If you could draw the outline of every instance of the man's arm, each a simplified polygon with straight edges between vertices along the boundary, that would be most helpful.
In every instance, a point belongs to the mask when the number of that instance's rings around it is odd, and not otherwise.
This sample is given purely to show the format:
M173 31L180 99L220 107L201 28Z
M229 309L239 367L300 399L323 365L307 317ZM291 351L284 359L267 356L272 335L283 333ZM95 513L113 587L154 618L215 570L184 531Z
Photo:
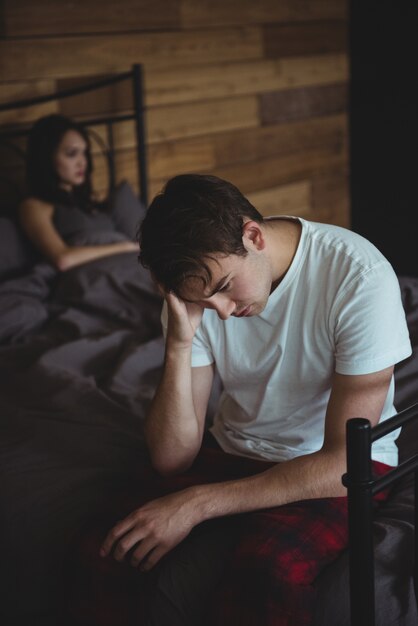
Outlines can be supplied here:
M160 558L186 537L192 528L201 522L212 518L262 509L306 499L344 496L347 492L340 481L346 467L345 436L345 424L350 417L366 417L373 425L378 422L385 400L393 371L391 367L376 373L358 376L335 375L326 415L324 444L319 451L278 464L262 473L247 478L205 485L198 485L153 501L139 508L112 529L105 539L101 553L104 557L114 548L114 555L117 560L122 560L128 551L138 544L131 557L131 564L146 570L152 568Z
M213 379L213 366L205 366L192 369L190 365L191 356L189 351L174 353L167 349L162 377L147 415L145 423L145 435L153 466L160 474L165 475L183 472L190 467L200 449L204 432L205 416Z
M347 419L354 417L363 417L369 419L372 425L377 424L384 405L393 370L393 366L372 374L352 376L335 374L331 394L326 413L324 443L320 450L312 454L300 456L286 462L280 463L264 472L244 479L217 484L199 486L191 488L194 493L192 498L199 513L197 517L203 519L271 507L306 499L345 496L346 490L341 481L342 474L346 471L346 440L345 431Z
M206 411L214 377L212 365L195 368L191 368L192 341L197 327L200 323L203 311L201 307L181 302L172 294L167 294L166 299L168 310L168 322L163 373L145 420L145 435L153 465L157 471L164 475L185 471L193 462L201 446L204 430Z

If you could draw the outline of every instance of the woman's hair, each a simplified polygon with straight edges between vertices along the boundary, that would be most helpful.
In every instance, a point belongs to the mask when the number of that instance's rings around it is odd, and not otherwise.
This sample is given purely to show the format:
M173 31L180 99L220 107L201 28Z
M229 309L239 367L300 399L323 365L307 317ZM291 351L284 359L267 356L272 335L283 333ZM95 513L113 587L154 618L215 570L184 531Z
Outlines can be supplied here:
M101 208L93 199L91 178L92 168L92 163L89 137L82 125L64 116L57 114L52 114L41 118L31 128L28 138L26 162L26 180L29 194L53 204L61 204L78 207L83 210L88 211L95 207ZM87 144L87 168L84 182L76 187L70 192L66 191L60 187L60 180L57 174L54 163L54 157L60 143L66 133L71 130L75 131L81 135Z
M217 254L246 256L247 252L242 242L244 217L259 223L263 222L263 217L234 185L215 176L191 174L183 174L169 180L162 192L156 196L150 205L138 232L138 239L140 247L140 260L143 266L150 269L155 278L166 290L173 291L179 295L185 279L192 276L201 278L207 285L211 279L211 273L206 261Z

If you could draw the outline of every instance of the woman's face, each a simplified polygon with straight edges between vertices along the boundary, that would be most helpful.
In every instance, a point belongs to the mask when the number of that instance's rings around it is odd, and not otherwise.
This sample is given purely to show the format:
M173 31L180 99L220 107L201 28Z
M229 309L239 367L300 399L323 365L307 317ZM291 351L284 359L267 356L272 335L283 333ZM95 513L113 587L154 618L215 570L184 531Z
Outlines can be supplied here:
M60 142L54 155L53 160L55 170L60 181L60 186L70 192L72 188L81 184L85 181L88 163L87 158L87 143L80 133L74 130L70 130L65 133Z

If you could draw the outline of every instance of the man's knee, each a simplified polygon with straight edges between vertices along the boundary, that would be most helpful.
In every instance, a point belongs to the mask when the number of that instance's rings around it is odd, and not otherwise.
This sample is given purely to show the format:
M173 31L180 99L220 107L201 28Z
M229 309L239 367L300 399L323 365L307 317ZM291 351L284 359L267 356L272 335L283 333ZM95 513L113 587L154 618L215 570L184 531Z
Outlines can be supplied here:
M186 539L168 554L161 561L149 575L147 586L149 590L148 599L148 619L147 626L197 626L205 623L208 603L221 581L225 570L231 559L235 535L231 521L215 520L197 526Z

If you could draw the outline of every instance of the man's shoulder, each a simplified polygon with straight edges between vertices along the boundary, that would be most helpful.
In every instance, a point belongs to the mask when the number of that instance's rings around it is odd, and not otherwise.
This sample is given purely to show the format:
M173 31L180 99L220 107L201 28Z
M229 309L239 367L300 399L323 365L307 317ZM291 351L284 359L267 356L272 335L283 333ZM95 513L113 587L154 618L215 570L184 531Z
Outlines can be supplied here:
M305 228L308 240L320 247L334 255L338 255L342 258L344 257L350 262L362 267L374 266L377 264L388 264L388 261L381 251L368 239L359 233L348 228L332 224L309 221L304 220Z

